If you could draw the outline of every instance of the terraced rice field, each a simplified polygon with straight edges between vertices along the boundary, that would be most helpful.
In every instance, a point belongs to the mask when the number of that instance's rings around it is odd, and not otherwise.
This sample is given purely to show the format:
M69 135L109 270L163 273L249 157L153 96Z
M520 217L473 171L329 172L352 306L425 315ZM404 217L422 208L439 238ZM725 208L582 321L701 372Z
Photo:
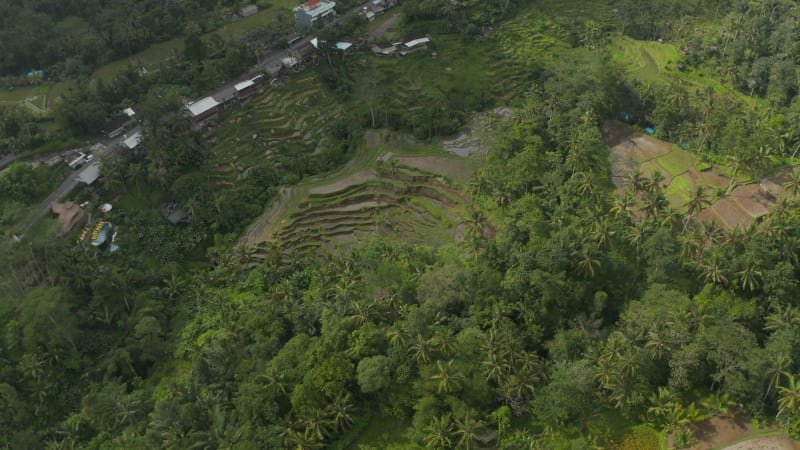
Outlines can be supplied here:
M384 170L366 169L367 176L362 175L351 180L363 180L334 191L324 188L310 190L296 210L275 227L271 238L285 251L318 251L322 249L332 251L345 249L370 236L392 235L413 243L436 246L455 240L457 227L463 220L464 205L470 201L461 190L441 177L410 166L397 165L391 174Z
M232 182L254 166L279 156L294 157L313 154L322 142L340 107L332 96L322 89L316 73L308 71L293 77L285 88L278 89L266 88L263 94L253 98L248 103L230 111L222 124L216 131L217 136L211 155L214 179L223 182Z
M419 143L408 137L384 131L367 132L364 145L355 158L336 173L310 179L299 185L283 189L267 208L265 214L253 224L243 238L241 243L257 247L276 244L284 251L308 254L345 250L372 236L389 236L424 245L439 246L459 240L461 224L469 209L470 201L463 188L463 181L469 178L481 160L450 155L438 149ZM376 161L379 156L383 157L392 154L387 162Z
M699 215L702 220L711 221L725 227L746 226L756 219L766 214L780 196L786 195L783 184L787 179L786 171L759 182L740 183L731 177L726 167L715 167L708 171L701 172L696 167L697 160L692 154L672 144L635 132L626 125L614 122L606 125L607 140L611 148L613 162L612 167L612 178L619 191L626 189L624 180L627 175L638 170L647 178L657 171L664 175L665 195L673 207L680 211L684 211L696 188L701 186L706 188L706 192L714 202ZM727 191L727 195L721 198L715 198L718 191Z

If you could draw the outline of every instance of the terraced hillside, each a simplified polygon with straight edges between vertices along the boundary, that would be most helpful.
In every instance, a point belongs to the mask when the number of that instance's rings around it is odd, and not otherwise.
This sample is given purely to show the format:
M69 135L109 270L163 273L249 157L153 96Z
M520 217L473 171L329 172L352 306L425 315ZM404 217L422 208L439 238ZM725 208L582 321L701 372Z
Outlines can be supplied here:
M245 105L230 111L230 115L216 131L216 141L211 154L213 177L216 181L233 182L249 169L265 161L283 157L299 158L304 155L310 155L324 147L324 137L339 107L331 95L324 91L315 72L307 71L292 78L284 87L276 89L265 87L265 93L252 99Z
M462 231L462 223L470 210L470 201L462 185L479 164L479 160L448 155L440 150L390 146L388 133L368 133L364 150L351 163L336 174L283 190L261 219L251 226L243 240L244 244L253 246L274 243L283 250L304 253L316 253L322 250L334 251L346 249L371 236L391 236L415 243L436 246L458 241Z

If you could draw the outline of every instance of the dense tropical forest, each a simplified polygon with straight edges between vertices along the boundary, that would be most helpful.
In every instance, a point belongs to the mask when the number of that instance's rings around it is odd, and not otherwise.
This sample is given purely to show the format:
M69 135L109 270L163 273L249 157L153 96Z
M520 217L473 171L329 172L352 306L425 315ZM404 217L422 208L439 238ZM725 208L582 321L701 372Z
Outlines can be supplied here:
M110 255L74 244L78 231L59 237L52 216L23 233L19 222L47 196L63 169L19 162L0 172L0 400L0 448L450 449L639 449L688 448L698 439L697 425L709 418L737 416L758 429L800 437L800 176L795 169L800 141L800 7L794 1L595 0L404 0L397 34L431 33L434 52L378 60L368 50L347 54L323 46L319 64L285 78L247 104L223 113L212 130L198 131L177 114L184 100L248 71L256 57L245 48L206 37L147 76L130 66L108 83L83 80L55 106L52 117L39 117L20 106L0 104L0 155L45 153L86 139L115 111L137 101L146 133L140 151L105 160L100 185L68 194L76 203L114 201L109 218L120 226L120 251ZM0 1L0 74L14 76L39 66L77 77L69 67L105 63L166 39L189 36L243 5L217 1L127 2ZM353 166L364 158L386 189L381 199L419 205L434 182L449 189L439 200L463 208L455 237L433 243L373 216L355 245L310 251L275 240L250 247L240 238L269 206L291 189ZM732 180L729 188L676 190L678 175L639 169L618 177L610 149L646 131ZM470 126L475 116L502 108L511 112L485 126L485 156L469 160L474 168L465 184L441 172L404 174L401 162L377 166L374 157L395 145L413 155L441 155L442 139ZM732 200L737 185L764 186L780 172L780 192L761 215L735 226L708 219L713 203ZM372 25L360 21L318 32L330 43L345 35L371 37ZM192 220L176 227L157 212L164 202L184 206ZM290 236L297 241L320 240L325 231L310 228ZM371 145L378 130L396 138Z

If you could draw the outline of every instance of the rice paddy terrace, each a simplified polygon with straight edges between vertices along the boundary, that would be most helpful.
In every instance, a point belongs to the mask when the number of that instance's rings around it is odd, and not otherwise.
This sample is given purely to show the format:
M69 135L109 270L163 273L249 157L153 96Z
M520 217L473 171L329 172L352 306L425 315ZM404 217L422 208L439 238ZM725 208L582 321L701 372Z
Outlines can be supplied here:
M281 156L299 157L312 154L324 144L324 138L330 124L341 106L336 103L331 94L324 91L315 72L307 71L294 77L286 87L275 89L268 88L264 94L254 98L247 104L231 112L232 116L227 118L216 131L217 136L211 155L214 179L219 182L230 183L244 175L248 169Z
M372 236L391 236L413 243L436 246L456 241L460 238L462 223L469 210L470 201L462 186L480 161L446 154L440 150L403 147L396 138L385 132L372 132L367 135L365 147L354 160L337 173L325 178L313 179L294 187L284 189L268 208L265 214L252 225L242 240L243 244L257 247L266 243L275 243L284 251L305 254L345 250Z

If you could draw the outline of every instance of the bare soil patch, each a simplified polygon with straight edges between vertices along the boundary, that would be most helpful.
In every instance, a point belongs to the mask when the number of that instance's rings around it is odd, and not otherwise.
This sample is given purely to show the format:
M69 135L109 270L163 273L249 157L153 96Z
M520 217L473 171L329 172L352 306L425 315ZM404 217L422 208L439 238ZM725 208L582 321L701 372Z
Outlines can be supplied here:
M691 450L710 450L745 437L753 433L752 427L745 420L740 414L733 417L728 417L714 416L698 424L695 431L695 438L698 442L689 449Z
M738 185L716 167L704 172L699 171L694 164L695 160L693 155L668 143L646 135L634 133L631 127L617 122L609 122L604 128L606 142L611 146L612 162L612 178L618 190L625 190L624 179L628 174L638 171L648 177L655 171L661 172L665 177L664 183L673 187L668 194L668 200L678 209L684 208L692 192L699 186L705 187L708 195L713 197L719 191L730 191L728 197L716 201L700 215L702 220L713 220L724 227L746 226L755 219L766 214L775 202L776 196L786 194L782 186L788 178L788 170L757 183Z
M787 436L773 436L771 437L762 437L742 442L723 448L723 450L796 450L800 449L797 443Z

